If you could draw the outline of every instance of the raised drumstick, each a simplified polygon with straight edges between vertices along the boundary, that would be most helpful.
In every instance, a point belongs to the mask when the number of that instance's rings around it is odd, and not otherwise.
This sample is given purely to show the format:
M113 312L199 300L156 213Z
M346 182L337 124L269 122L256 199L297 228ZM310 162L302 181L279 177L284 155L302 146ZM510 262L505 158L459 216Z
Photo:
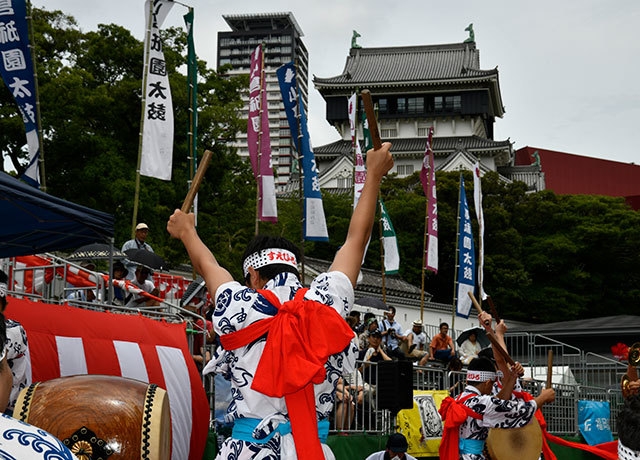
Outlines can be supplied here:
M379 132L373 104L370 91L367 89L362 89L361 94L363 104L367 118L369 131L372 138L373 146L374 149L377 150L381 148L382 144Z
M200 185L204 177L205 172L208 167L212 157L212 152L209 150L205 150L204 154L196 172L195 176L192 182L181 208L181 212L187 213L189 212L193 204L195 197L198 192Z

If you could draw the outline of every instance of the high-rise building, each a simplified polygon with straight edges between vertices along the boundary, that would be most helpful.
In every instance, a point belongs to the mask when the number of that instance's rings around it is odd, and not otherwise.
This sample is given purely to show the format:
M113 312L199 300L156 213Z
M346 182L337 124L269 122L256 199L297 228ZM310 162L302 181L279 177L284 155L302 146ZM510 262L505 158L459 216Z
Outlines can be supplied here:
M218 67L227 64L232 65L232 70L229 74L248 74L250 70L250 55L259 44L263 44L265 55L264 61L270 134L276 186L277 191L283 191L292 174L297 174L298 165L294 158L295 149L292 141L276 74L276 70L282 65L292 61L297 65L297 82L306 110L308 98L308 52L302 40L303 32L291 12L285 13L267 13L222 15L232 31L218 31L218 42L217 63ZM247 138L245 132L238 135L236 146L241 157L248 158ZM247 118L249 108L247 91L243 116Z

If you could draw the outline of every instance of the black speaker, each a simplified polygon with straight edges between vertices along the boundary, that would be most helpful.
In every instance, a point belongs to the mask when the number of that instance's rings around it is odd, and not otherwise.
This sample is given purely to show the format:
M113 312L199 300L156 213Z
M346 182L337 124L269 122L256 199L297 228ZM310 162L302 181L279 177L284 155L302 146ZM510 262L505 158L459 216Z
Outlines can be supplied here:
M413 365L411 361L399 360L401 361L382 361L377 364L378 372L376 389L378 409L387 409L396 412L402 409L411 409L413 406Z

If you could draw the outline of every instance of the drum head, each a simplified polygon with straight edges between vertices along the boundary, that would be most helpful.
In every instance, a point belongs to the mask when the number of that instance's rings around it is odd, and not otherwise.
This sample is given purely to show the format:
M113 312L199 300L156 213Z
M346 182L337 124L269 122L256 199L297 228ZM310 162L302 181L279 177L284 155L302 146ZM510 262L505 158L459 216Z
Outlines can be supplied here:
M493 428L489 430L489 434L487 440L487 448L492 460L510 460L514 458L518 458L518 460L535 460L539 459L542 448L542 432L539 423L535 417L529 424L521 428L505 429Z

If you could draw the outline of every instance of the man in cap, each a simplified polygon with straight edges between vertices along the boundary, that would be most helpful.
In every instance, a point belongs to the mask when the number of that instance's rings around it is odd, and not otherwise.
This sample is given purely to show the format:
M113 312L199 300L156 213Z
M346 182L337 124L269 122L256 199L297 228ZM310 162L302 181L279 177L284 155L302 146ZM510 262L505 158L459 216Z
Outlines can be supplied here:
M214 330L220 337L223 348L205 368L203 373L214 372L230 378L234 396L227 412L227 419L235 421L232 434L220 447L217 458L244 460L256 458L301 458L316 460L336 458L324 442L329 430L328 415L333 411L335 386L340 376L350 371L349 366L354 366L357 347L352 344L353 333L344 319L354 304L354 289L375 216L380 182L393 165L389 142L377 150L370 150L367 155L367 175L360 198L351 218L346 240L338 251L328 272L318 275L311 283L309 289L302 288L297 267L300 254L295 244L281 237L257 236L248 246L243 257L244 285L234 280L229 272L221 266L197 234L193 215L176 210L167 223L168 232L183 242L195 269L204 278L215 303Z
M151 246L146 241L149 231L148 225L144 223L138 223L135 228L135 237L132 239L125 242L120 250L125 254L127 250L136 249L143 249L152 252L154 252ZM136 263L125 259L126 269L128 270L127 279L132 280L135 278Z
M408 441L402 433L394 433L389 436L386 444L386 448L384 451L376 452L368 456L365 460L416 460L416 458L406 453L408 448Z
M428 353L426 350L427 338L426 334L423 330L423 325L421 319L415 319L412 324L412 328L407 330L404 335L407 337L405 354L407 357L419 359L423 357Z

